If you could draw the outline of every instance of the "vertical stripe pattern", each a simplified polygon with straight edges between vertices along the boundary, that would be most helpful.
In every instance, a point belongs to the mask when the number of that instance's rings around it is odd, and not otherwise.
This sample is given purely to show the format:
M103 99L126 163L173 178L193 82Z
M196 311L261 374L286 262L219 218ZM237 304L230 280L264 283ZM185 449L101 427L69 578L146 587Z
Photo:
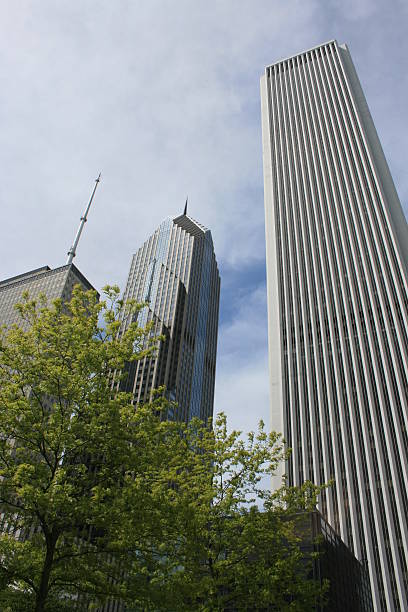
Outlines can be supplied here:
M124 296L125 300L131 298L148 304L139 315L139 324L143 326L153 320L153 334L166 336L160 344L157 355L130 364L125 388L134 394L135 403L148 401L153 389L164 386L169 398L177 403L176 412L168 416L187 421L195 416L205 421L213 414L220 286L220 279L210 231L186 215L165 219L154 233L133 256ZM123 327L130 322L124 320Z
M360 560L367 561L376 610L407 610L408 512L408 324L407 265L400 237L407 234L397 196L391 201L388 183L392 182L361 91L347 49L333 41L268 67L263 80L263 125L265 184L271 186L265 191L267 251L274 253L267 262L269 290L277 292L280 345L269 348L280 353L281 398L285 439L293 451L286 468L290 484L299 484L309 479L316 483L335 482L320 498L321 511ZM387 170L379 172L379 160Z

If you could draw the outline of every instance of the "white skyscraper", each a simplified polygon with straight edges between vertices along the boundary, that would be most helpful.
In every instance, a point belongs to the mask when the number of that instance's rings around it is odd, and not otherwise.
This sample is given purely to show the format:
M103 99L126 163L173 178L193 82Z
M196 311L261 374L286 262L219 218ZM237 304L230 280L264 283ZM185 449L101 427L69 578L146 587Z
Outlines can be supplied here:
M261 80L267 259L270 373L273 428L283 431L289 447L294 450L286 468L289 483L298 484L308 479L320 484L333 479L335 484L321 495L320 509L360 560L367 560L375 610L408 610L408 526L408 229L386 161L347 47L333 41L269 66Z

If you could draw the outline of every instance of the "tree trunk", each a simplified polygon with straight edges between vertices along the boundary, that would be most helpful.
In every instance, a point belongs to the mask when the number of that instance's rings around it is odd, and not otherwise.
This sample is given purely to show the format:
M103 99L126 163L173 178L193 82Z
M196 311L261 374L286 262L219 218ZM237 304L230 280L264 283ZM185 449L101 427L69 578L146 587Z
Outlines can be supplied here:
M40 583L36 598L35 612L44 612L45 606L47 600L49 587L49 580L52 567L56 544L58 538L57 534L52 533L50 534L46 534L46 554L43 565Z

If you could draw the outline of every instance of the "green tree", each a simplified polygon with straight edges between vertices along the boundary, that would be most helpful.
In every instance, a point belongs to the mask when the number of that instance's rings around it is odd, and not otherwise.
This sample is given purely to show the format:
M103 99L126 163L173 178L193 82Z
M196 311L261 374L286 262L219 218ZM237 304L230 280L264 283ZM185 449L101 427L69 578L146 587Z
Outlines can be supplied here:
M267 434L262 428L244 438L237 432L228 433L225 416L218 416L213 427L195 420L188 424L165 420L168 404L161 394L148 405L134 407L131 395L112 387L112 371L117 381L129 362L147 356L157 347L150 328L142 329L135 323L141 306L120 301L118 288L106 288L105 300L99 303L94 292L82 293L78 286L69 305L56 300L51 308L27 298L18 308L27 325L2 332L0 341L0 608L9 612L87 610L111 597L122 600L130 610L312 610L322 589L307 577L308 567L299 550L298 514L314 505L317 489L309 484L300 489L283 488L272 495L266 481L286 455L279 434ZM124 317L133 321L123 334L119 328Z
M270 477L286 456L282 439L276 432L266 433L261 421L258 431L245 437L236 431L228 432L226 416L219 414L212 429L195 419L188 424L174 423L167 441L167 470L161 473L156 485L161 497L160 513L162 542L156 552L156 559L149 558L149 590L140 591L140 542L136 524L132 526L133 516L128 510L137 502L138 490L130 483L122 502L121 514L128 519L119 526L118 535L122 550L129 550L127 570L127 599L134 609L206 611L225 610L252 610L299 611L314 610L317 603L323 604L328 584L323 587L309 577L313 555L305 557L300 548L306 513L315 508L319 488L310 483L298 488L283 487L272 493L270 489Z
M3 332L0 339L0 506L2 534L0 538L0 608L15 610L53 610L72 609L73 601L82 593L102 602L107 595L120 591L120 582L106 579L115 572L113 551L108 538L110 521L109 508L122 493L129 469L134 473L133 487L140 472L145 478L157 455L152 439L145 435L150 425L160 427L153 411L146 409L135 412L130 395L121 392L111 393L111 373L121 371L126 363L151 353L155 345L149 329L143 330L133 321L124 334L118 333L122 316L136 317L139 307L133 303L125 304L118 298L119 288L105 288L106 300L99 303L95 292L83 293L78 286L69 305L57 300L47 309L44 297L38 304L27 297L18 308L26 325ZM138 505L138 520L146 526L148 522L148 503Z

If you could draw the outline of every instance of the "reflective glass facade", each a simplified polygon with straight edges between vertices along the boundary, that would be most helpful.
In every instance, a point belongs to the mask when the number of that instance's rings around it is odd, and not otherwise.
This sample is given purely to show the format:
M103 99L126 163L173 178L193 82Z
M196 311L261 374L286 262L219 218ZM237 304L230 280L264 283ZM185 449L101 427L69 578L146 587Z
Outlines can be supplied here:
M347 47L333 41L267 67L261 81L267 258L270 375L273 425L283 432L293 452L287 466L288 482L298 484L309 478L318 484L334 480L334 485L321 495L320 510L360 560L367 560L375 610L407 610L408 511L408 229L382 149Z
M167 217L133 257L124 295L125 299L133 298L140 302L149 303L139 314L138 324L142 325L154 321L154 334L165 336L166 340L161 342L156 357L148 358L130 365L125 385L126 389L134 394L136 403L149 399L152 389L165 385L169 397L178 403L178 413L170 416L187 421L195 416L207 421L213 412L220 284L220 279L210 231L185 214L173 219ZM127 325L130 321L124 320L123 325Z

